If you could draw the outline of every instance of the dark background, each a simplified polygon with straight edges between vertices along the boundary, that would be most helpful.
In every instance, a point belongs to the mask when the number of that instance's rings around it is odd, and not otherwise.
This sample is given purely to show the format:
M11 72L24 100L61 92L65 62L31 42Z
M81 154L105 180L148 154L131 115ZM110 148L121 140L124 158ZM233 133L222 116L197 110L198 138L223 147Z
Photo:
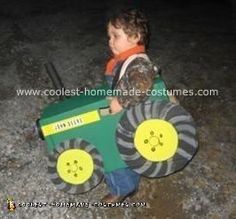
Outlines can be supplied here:
M235 1L194 0L122 1L88 1L83 0L63 1L10 0L0 2L0 144L0 199L1 205L0 218L116 218L194 218L236 218L235 173L236 154L235 145L236 141L235 98L235 72L236 50ZM47 176L47 157L45 143L39 139L33 131L35 121L47 104L56 101L58 97L36 96L17 96L16 89L49 89L53 88L52 84L44 69L44 62L53 61L64 83L67 88L96 87L104 80L104 64L109 54L107 45L106 20L113 11L124 7L137 7L145 11L149 18L152 33L149 53L152 60L161 66L168 87L183 89L218 89L219 96L210 96L178 97L181 104L193 115L198 129L199 151L191 163L182 171L168 177L153 180L142 178L139 191L135 196L127 201L144 201L148 203L147 208L125 208L109 209L91 208L87 209L47 208L17 208L14 214L9 215L4 204L8 196L12 197L17 202L41 202L50 201L66 202L70 201L85 202L93 202L98 201L108 192L104 182L92 191L82 195L74 196L63 193L57 190Z

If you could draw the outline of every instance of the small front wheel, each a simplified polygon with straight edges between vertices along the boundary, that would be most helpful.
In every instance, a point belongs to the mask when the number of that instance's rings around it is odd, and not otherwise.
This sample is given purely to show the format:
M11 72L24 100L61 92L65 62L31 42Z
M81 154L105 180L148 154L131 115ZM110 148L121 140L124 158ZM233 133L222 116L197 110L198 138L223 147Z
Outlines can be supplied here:
M59 144L48 157L48 171L50 179L55 184L58 189L71 194L75 194L82 193L86 192L90 190L100 183L103 177L103 168L102 159L97 150L93 145L81 139L77 138L64 141Z

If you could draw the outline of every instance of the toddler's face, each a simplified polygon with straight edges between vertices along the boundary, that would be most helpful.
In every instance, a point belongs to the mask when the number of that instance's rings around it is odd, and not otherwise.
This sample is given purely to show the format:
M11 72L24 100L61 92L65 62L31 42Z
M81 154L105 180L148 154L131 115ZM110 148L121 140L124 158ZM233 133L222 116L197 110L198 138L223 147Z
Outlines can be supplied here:
M108 28L109 46L114 55L117 55L123 52L136 46L137 46L138 42L140 37L130 37L124 32L122 28L118 28L114 27L110 22L108 25Z

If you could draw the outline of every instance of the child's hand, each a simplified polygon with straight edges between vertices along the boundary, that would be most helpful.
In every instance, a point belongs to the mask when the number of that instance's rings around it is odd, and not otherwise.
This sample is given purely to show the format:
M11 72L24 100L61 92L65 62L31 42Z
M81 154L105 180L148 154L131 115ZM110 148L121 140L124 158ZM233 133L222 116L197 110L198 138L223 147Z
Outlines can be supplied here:
M119 103L116 97L112 99L110 103L110 105L111 113L114 114L119 112L123 109L121 105Z

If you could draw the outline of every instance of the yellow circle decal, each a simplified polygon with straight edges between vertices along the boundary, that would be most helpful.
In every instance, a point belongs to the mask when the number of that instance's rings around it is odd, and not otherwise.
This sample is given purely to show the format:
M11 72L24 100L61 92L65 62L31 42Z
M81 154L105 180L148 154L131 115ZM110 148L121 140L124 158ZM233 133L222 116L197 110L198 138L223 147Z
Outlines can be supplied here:
M91 177L93 172L94 166L92 158L90 154L83 150L77 149L69 149L60 154L57 161L57 171L59 175L65 182L76 185L81 184L82 184L86 181Z
M164 161L172 157L175 153L177 149L178 145L178 135L175 128L174 128L172 124L164 120L156 119L150 119L141 123L137 128L134 138L134 143L136 148L141 155L148 160L157 162L158 161Z

